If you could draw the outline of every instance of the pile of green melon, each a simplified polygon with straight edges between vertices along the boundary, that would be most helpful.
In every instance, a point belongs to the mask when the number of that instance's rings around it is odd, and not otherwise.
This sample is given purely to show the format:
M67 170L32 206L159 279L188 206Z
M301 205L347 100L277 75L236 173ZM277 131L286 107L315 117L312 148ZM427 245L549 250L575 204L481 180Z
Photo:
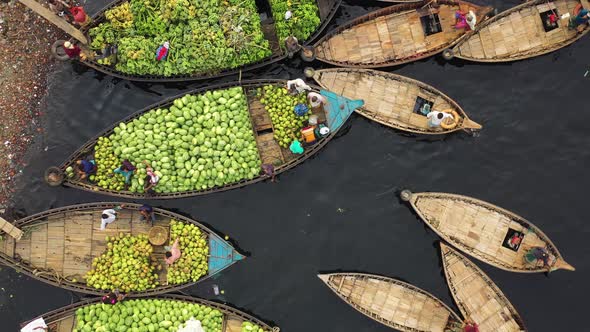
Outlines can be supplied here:
M201 231L198 227L192 224L187 224L173 220L170 222L170 245L172 245L176 239L179 239L179 246L181 253L181 257L168 267L167 274L167 280L169 284L180 284L190 282L196 282L208 272L208 258L209 248L206 234Z
M120 123L108 137L109 147L120 161L128 158L137 168L128 191L143 193L147 167L141 162L146 159L161 179L154 190L159 193L169 193L208 189L235 183L247 179L252 179L260 174L260 160L249 115L246 97L241 86L221 90L211 91L198 95L186 95L175 100L170 107L154 109L127 123ZM109 151L105 151L105 145L101 145L102 149L95 159L99 168L101 164L113 164L105 157L110 155ZM107 176L101 175L96 178L97 186L110 188L112 184L105 180Z
M221 332L223 324L223 313L217 309L203 305L174 300L146 299L126 300L113 305L99 303L85 306L76 310L76 324L72 332L177 332L189 319L193 318L199 321L206 332ZM259 326L250 322L243 322L242 327L242 332L265 332Z

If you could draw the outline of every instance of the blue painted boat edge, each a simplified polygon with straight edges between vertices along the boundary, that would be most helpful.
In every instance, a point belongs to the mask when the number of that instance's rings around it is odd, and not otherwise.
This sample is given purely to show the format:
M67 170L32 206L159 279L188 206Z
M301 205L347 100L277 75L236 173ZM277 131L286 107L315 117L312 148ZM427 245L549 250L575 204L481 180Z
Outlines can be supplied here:
M209 247L210 249L208 263L208 275L211 276L220 272L238 261L242 260L246 257L241 254L229 243L216 234L212 233L209 236Z

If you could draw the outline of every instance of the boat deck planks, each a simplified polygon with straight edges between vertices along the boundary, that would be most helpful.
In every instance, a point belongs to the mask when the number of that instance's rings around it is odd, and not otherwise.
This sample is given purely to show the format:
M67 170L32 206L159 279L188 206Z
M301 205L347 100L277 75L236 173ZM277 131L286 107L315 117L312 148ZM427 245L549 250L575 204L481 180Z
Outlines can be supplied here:
M487 275L472 262L455 250L440 242L444 270L451 294L464 317L468 317L478 324L480 332L517 332L526 330L521 317L506 297Z
M333 273L319 276L335 293L350 305L364 314L390 327L404 331L444 331L450 324L460 321L459 317L455 314L442 302L431 295L413 286L394 279L366 274L358 273Z
M418 214L437 234L456 247L473 256L499 268L515 272L545 272L541 265L534 266L525 263L524 256L531 247L546 247L557 260L555 267L559 268L574 269L565 262L555 246L541 230L520 216L491 204L470 197L444 193L414 193L410 199L410 203ZM520 245L517 250L504 246L504 240L509 233L515 231L524 234Z
M437 53L453 43L467 31L463 29L454 29L456 10L466 11L472 10L478 14L478 20L483 18L479 15L481 7L466 2L438 1L441 5L437 8L433 8L427 3L398 5L385 8L349 22L329 33L315 44L316 55L318 59L337 65L370 68L393 65L415 60ZM437 16L440 22L441 32L426 35L421 16L433 17Z
M555 11L559 16L569 12L571 16L575 7L580 4L580 0L557 0L549 3L543 0L534 0L512 8L483 23L477 27L475 33L462 39L453 49L454 55L467 60L489 62L498 62L519 60L551 52L572 43L588 32L590 29L586 28L582 34L578 34L575 29L568 29L568 19L558 20L558 27L546 33L540 14L549 11Z
M406 131L423 134L443 134L461 129L465 122L461 120L455 129L445 130L441 128L433 129L428 126L427 119L425 115L414 112L415 103L420 98L432 103L432 111L446 111L453 110L466 118L466 114L459 105L441 92L428 85L418 81L398 75L367 69L344 68L316 70L314 79L324 88L351 99L361 99L365 100L365 105L357 110L359 114L387 126Z

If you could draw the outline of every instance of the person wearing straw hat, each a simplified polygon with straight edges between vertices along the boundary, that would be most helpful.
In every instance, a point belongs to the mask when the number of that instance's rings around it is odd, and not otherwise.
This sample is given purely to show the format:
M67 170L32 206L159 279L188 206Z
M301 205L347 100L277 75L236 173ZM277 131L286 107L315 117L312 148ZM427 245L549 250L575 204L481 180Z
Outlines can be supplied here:
M81 48L69 41L65 41L63 45L64 50L70 59L73 59L79 57L81 52Z

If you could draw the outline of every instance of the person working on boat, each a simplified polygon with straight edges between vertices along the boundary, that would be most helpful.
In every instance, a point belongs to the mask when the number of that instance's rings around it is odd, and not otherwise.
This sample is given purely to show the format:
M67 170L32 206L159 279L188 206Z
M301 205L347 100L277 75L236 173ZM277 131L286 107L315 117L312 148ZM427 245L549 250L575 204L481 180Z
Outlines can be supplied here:
M443 112L435 111L431 111L433 112L428 113L427 117L428 119L428 126L431 128L439 128L441 124L444 120L448 118L453 119L453 115Z
M290 58L292 58L295 53L300 49L300 46L296 37L292 36L287 36L284 41L286 49L287 49L289 59Z
M159 46L157 50L156 51L156 59L157 61L161 61L165 60L168 54L170 45L168 41L167 41L162 44L164 45Z
M543 247L533 247L527 251L524 257L525 261L530 264L534 264L538 265L539 261L543 263L543 267L549 269L551 268L552 255Z
M308 90L311 90L311 87L306 84L302 79L298 78L299 79L291 80L287 81L287 90L292 94L298 94Z
M153 193L153 189L157 184L159 181L159 176L155 173L153 169L150 165L145 159L143 162L146 166L146 172L147 174L145 179L144 188L144 192L149 193Z
M73 18L69 12L67 10L68 6L61 1L59 0L48 0L48 3L49 9L57 15L61 17L69 23L71 22Z
M166 249L167 250L165 254L166 258L165 260L168 265L172 265L179 257L180 259L181 253L179 247L178 238L177 238L171 247L167 246Z
M327 102L326 98L320 94L315 92L309 92L307 96L308 101L312 107L312 111L318 111L323 104L324 106Z
M90 17L86 14L82 6L75 6L70 8L70 12L73 16L74 20L77 24L81 26L85 26L89 24L91 21Z
M101 302L104 304L108 304L113 305L123 300L126 296L126 294L121 293L117 290L112 290L114 291L110 292L101 298Z
M65 41L63 45L64 51L69 58L72 59L79 57L81 52L81 48L74 44L69 41Z
M140 215L140 221L149 221L152 225L155 220L155 214L152 206L151 206L147 204L143 204L139 209Z
M275 183L275 179L276 175L275 172L274 165L267 163L261 165L263 172L266 176L271 177L271 182Z
M45 322L43 318L44 317L39 317L21 328L20 332L37 332L48 331L48 327Z
M479 329L477 324L470 319L469 318L465 320L465 324L463 328L463 332L479 332Z
M80 181L85 179L96 172L97 168L95 164L95 161L93 160L88 161L88 160L83 159L81 160L76 161L76 172L79 177Z
M569 27L570 29L574 29L574 28L578 30L578 32L582 32L584 30L590 19L590 11L582 8L578 13L577 15L570 19L569 23Z
M119 205L121 206L117 206L111 209L106 209L102 211L101 218L101 225L100 230L105 230L107 225L115 221L116 219L117 212L124 208L126 206L123 204Z
M130 184L132 175L133 175L136 169L135 167L129 160L125 159L122 163L120 167L114 170L114 174L121 174L124 178L125 176L125 187L127 188Z
M455 13L455 17L456 21L454 27L456 29L461 29L472 30L475 28L476 18L475 14L471 11L467 12L457 11Z

